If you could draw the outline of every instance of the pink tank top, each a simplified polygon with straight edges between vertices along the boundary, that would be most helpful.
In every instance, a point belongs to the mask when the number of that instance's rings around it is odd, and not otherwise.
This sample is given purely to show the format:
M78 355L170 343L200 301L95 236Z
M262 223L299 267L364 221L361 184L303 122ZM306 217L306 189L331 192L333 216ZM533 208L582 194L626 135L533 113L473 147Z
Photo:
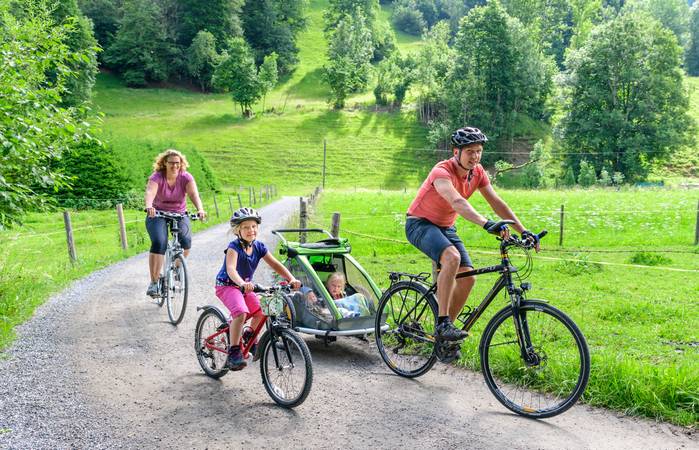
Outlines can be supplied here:
M152 181L158 184L158 190L152 205L157 209L164 211L182 213L186 212L186 187L189 182L194 181L193 177L189 172L180 171L176 179L174 186L169 186L163 173L159 172L155 172L149 177L149 181Z

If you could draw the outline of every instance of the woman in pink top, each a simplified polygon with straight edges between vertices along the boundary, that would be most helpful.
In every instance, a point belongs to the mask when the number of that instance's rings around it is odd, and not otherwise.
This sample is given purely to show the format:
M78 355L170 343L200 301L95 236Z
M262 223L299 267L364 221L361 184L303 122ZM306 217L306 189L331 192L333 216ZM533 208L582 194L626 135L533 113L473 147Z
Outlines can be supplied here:
M206 217L194 178L187 171L188 163L184 155L173 149L168 149L157 156L153 165L154 173L149 177L145 193L145 205L148 215L146 219L146 227L151 240L151 246L149 258L150 282L147 293L150 297L158 294L158 280L162 266L167 245L168 235L167 224L164 218L155 216L156 210L180 213L186 213L186 195L190 198L197 210L197 214L202 220ZM188 256L191 245L191 233L188 216L184 216L179 222L179 238L183 248L185 257Z
M454 226L457 214L494 234L508 236L509 232L505 226L499 227L496 222L487 219L476 211L467 200L477 189L498 216L515 222L513 226L526 239L538 240L535 235L528 232L510 208L495 192L480 162L484 144L488 139L478 128L466 127L457 130L452 134L453 158L437 163L423 183L407 212L406 233L407 240L441 266L437 280L438 316L437 335L444 340L455 341L465 338L465 333L454 326L453 321L461 310L475 282L475 277L455 278L457 273L473 270L473 265L463 243L457 234Z

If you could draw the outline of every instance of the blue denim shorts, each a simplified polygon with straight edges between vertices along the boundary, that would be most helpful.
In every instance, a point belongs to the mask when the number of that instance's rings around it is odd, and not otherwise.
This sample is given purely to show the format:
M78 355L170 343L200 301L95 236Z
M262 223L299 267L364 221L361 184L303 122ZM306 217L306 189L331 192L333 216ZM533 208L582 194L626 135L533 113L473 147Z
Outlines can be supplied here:
M456 247L461 257L460 267L473 267L473 264L465 248L463 243L459 237L454 226L448 227L440 227L425 219L409 216L406 221L405 229L407 238L409 242L424 253L439 265L440 256L447 247L452 246Z

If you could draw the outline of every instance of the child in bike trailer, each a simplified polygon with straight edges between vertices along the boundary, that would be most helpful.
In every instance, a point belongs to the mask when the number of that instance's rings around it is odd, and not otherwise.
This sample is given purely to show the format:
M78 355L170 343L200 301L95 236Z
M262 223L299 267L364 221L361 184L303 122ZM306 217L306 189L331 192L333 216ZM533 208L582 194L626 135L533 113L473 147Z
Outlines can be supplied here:
M515 221L513 227L526 240L539 249L538 237L527 230L507 204L497 194L490 183L488 175L480 163L484 143L489 140L478 128L464 127L455 131L450 138L454 157L437 163L421 186L407 213L405 229L408 241L436 262L441 269L437 278L438 287L437 294L439 311L436 332L438 337L447 341L457 341L465 337L466 333L452 324L463 307L475 282L475 277L455 278L458 272L473 271L473 265L464 244L456 233L455 222L458 215L471 222L481 226L490 233L505 237L509 236L509 229L479 214L467 201L475 191L479 192L498 216Z
M255 330L265 318L261 310L259 298L253 291L254 285L251 281L260 260L264 260L271 268L281 276L288 280L292 287L296 289L302 284L271 254L263 243L256 240L258 232L258 227L262 220L258 212L252 208L244 207L234 212L230 220L231 230L237 237L229 243L225 251L224 263L216 277L216 295L224 304L230 312L232 319L230 323L230 346L228 350L227 367L232 370L240 370L247 366L241 351L241 340L244 324L248 317L252 317L251 326ZM251 353L255 355L256 343L251 349Z
M353 317L357 317L361 315L368 315L370 314L366 299L361 293L356 293L346 297L345 289L346 281L344 274L340 272L332 272L326 281L326 287L343 318Z

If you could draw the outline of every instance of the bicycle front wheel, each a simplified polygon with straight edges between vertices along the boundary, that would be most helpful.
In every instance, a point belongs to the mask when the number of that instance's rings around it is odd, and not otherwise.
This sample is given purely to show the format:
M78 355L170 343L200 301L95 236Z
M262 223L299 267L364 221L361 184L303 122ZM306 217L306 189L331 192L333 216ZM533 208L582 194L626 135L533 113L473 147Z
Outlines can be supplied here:
M434 331L438 312L437 303L433 293L428 293L428 288L421 284L408 281L402 281L392 285L384 294L381 299L376 317L375 332L375 337L378 349L382 358L392 371L401 376L410 378L417 377L429 371L436 361Z
M270 397L279 405L288 408L297 406L304 402L310 391L313 377L312 364L310 352L304 340L295 332L286 328L281 328L274 331L274 336L267 330L259 341L261 355L260 366L262 381Z
M178 254L173 259L168 271L166 278L168 280L167 287L167 293L166 298L168 315L170 322L174 325L179 324L183 318L186 309L188 290L188 274L185 259L182 254Z
M519 313L524 335L528 335L531 346L528 352L522 352L517 335L512 308L508 306L497 313L487 325L480 343L481 366L488 387L498 400L507 408L521 415L533 418L543 418L555 416L565 411L573 405L583 393L588 381L590 369L589 351L583 334L572 320L561 311L545 303L536 301L524 301L520 307Z
M228 354L228 343L229 337L226 318L216 309L212 307L206 307L198 319L195 329L195 333L194 346L198 361L202 369L209 377L217 379L226 374L228 370L225 366Z

